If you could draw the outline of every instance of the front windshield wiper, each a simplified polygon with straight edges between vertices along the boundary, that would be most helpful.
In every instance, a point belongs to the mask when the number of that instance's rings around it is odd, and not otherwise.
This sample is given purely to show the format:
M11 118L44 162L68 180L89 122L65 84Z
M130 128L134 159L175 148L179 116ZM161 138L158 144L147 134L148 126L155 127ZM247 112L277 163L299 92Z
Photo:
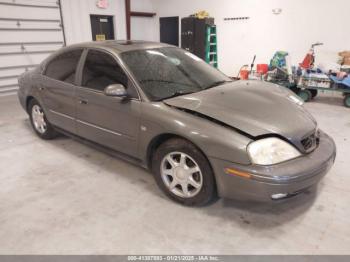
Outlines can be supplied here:
M184 91L177 91L175 92L171 95L167 97L159 99L159 100L157 101L162 100L173 98L179 96L186 95L194 93L194 91L182 92Z
M224 85L223 84L232 82L234 81L224 80L220 80L222 81L217 81L206 87L203 89L209 89L220 85Z
M158 82L170 84L175 84L185 86L192 87L191 85L184 83L171 81L165 80L149 79L145 79L138 82L140 83L143 84L141 83L154 82Z

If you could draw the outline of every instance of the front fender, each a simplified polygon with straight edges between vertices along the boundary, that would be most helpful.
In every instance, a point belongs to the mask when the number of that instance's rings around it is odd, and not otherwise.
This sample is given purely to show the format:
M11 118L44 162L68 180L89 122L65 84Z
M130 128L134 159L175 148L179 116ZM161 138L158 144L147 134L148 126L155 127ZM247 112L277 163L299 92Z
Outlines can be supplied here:
M225 160L244 165L249 165L250 161L246 151L246 147L252 141L249 138L226 126L222 126L207 119L187 113L175 108L170 107L160 102L152 103L143 102L142 105L142 113L140 123L141 127L139 147L140 158L147 164L147 152L151 142L155 138L164 134L170 134L185 138L194 144L209 158L211 157Z

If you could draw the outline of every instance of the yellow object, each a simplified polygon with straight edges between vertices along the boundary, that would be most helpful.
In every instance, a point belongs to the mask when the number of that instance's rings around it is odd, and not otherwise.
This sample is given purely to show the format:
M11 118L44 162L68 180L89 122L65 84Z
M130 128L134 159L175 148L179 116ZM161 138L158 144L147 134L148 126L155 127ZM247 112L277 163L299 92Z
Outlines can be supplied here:
M100 34L96 35L96 41L105 41L106 39L104 34Z
M209 13L208 12L203 10L204 11L200 11L195 14L195 17L199 19L203 19L209 17Z
M229 175L234 175L246 178L251 178L251 174L237 170L236 170L232 168L225 168L225 173Z

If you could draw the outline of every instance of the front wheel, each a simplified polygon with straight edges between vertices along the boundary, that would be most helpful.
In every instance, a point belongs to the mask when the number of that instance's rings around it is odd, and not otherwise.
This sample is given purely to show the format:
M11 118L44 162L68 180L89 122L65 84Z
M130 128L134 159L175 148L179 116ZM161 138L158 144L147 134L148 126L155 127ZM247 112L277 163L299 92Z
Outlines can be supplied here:
M346 94L344 98L344 106L350 108L350 94Z
M53 128L48 121L46 117L43 109L36 99L32 99L29 103L28 108L28 112L30 116L30 121L33 128L37 135L41 138L47 140L55 138L58 134Z
M298 96L305 102L306 102L310 101L312 97L312 92L311 94L310 90L306 89L300 89L298 92Z
M202 206L212 201L216 196L216 187L214 175L208 161L198 148L186 140L175 138L177 139L170 139L159 146L154 155L152 163L152 168L157 184L167 196L179 203L190 206Z

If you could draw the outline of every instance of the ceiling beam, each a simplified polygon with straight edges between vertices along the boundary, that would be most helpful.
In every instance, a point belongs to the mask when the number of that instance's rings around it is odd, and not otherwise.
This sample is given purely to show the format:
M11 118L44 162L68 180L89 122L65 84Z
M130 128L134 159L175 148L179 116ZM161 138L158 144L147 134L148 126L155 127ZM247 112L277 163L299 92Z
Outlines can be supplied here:
M131 18L132 16L137 17L154 17L156 14L157 13L145 12L131 11L131 0L125 0L125 4L126 22L126 26L127 40L130 40L131 38Z
M127 40L130 40L131 38L131 17L130 4L130 0L125 0L125 4L126 18L126 26Z
M131 11L130 14L131 16L142 17L152 17L156 15L156 13L144 12Z

